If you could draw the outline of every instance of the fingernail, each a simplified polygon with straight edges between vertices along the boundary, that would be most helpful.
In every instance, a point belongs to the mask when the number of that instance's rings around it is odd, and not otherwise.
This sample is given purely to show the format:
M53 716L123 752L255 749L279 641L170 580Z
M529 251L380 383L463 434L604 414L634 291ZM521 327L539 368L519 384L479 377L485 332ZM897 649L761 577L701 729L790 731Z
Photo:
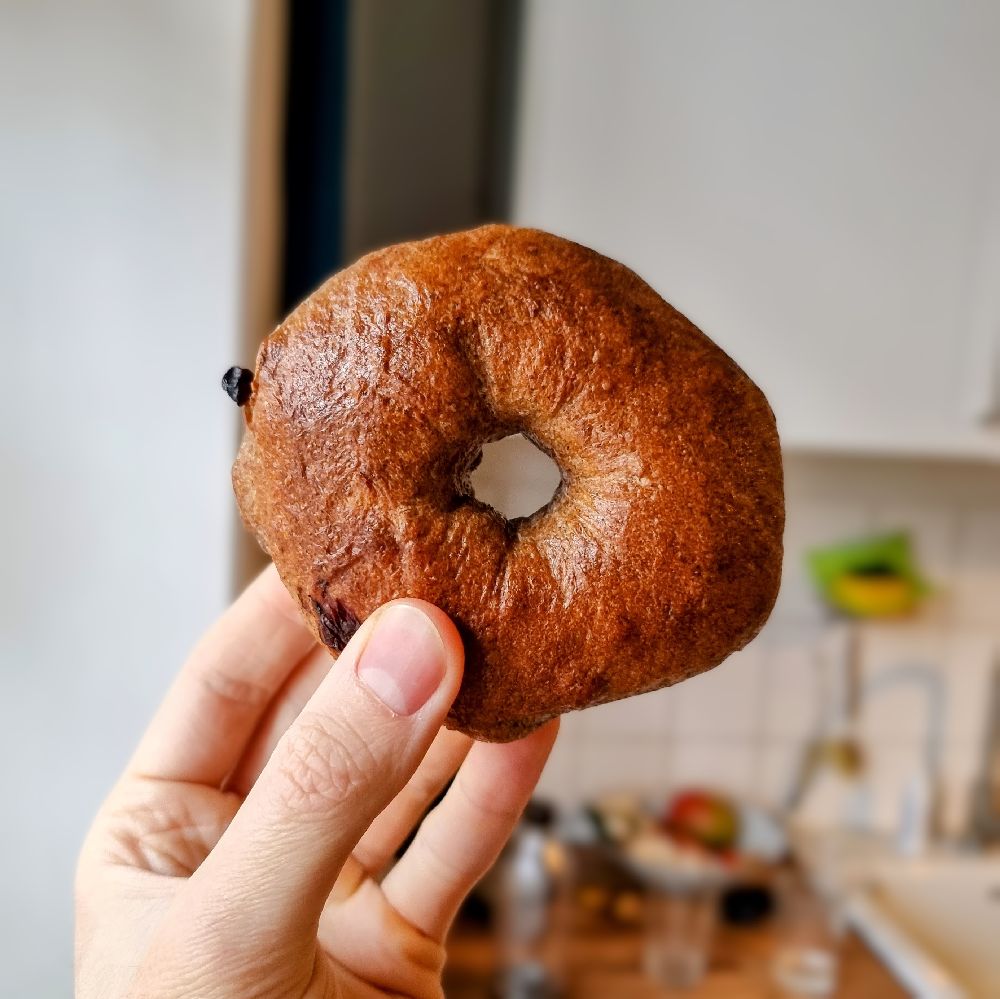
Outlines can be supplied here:
M373 631L362 651L357 670L358 679L388 708L399 715L412 715L424 705L441 683L445 673L445 649L438 631L423 612L407 604L398 604L386 608L376 619Z

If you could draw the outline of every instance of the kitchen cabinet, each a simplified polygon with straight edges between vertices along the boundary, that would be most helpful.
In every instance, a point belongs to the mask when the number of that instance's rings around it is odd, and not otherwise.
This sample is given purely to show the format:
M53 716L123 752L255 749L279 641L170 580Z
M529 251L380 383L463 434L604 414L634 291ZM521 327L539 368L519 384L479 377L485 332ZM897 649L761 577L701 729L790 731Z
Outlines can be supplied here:
M898 0L820 4L767 0L753 4L661 2L581 3L577 0L527 0L524 16L512 209L516 222L553 230L624 261L710 334L758 381L773 403L786 449L1000 460L1000 134L996 103L1000 90L1000 4Z

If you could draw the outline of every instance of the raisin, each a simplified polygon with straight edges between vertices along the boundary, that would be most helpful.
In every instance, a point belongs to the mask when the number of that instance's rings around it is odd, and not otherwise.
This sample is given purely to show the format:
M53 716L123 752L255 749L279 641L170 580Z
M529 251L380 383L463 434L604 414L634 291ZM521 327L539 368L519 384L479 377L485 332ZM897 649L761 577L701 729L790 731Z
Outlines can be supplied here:
M246 369L238 366L234 366L227 370L222 379L222 386L232 400L242 407L250 398L254 373L252 369Z
M335 599L331 602L327 601L325 605L313 599L313 605L317 615L321 639L325 645L339 652L343 650L360 626L360 621L339 599Z

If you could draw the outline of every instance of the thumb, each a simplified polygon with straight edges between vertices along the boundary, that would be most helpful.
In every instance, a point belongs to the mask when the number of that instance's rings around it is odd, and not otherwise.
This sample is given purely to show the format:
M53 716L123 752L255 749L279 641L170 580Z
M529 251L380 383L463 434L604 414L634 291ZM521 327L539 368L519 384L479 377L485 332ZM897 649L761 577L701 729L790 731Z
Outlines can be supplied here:
M368 826L406 784L428 749L459 689L463 666L463 646L456 629L443 612L421 600L399 600L381 607L362 625L281 741L228 829L188 886L195 895L202 894L218 930L222 921L234 932L231 942L244 942L263 933L273 946L275 937L314 928L339 872ZM231 900L231 911L219 912L220 900Z

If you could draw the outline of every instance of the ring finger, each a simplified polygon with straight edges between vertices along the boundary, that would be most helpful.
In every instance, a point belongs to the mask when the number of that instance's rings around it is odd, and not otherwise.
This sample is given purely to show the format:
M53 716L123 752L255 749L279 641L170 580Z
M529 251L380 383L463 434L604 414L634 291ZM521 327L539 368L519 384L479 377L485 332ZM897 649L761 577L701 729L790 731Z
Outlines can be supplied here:
M502 745L481 743L474 745L443 800L423 822L412 844L382 882L382 890L388 902L403 918L432 940L443 940L462 901L491 866L513 830L537 782L559 728L554 721L517 742Z

